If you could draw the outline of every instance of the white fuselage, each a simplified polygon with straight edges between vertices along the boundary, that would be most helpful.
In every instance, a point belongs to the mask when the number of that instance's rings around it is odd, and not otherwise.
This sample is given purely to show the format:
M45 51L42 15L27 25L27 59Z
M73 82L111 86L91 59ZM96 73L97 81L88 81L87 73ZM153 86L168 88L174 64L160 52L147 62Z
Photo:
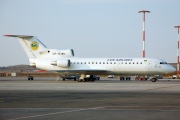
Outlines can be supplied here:
M175 71L174 67L173 67L162 60L149 58L81 58L71 57L69 58L58 58L54 59L48 58L42 58L35 59L36 65L37 68L50 71L54 71L62 73L73 74L71 73L84 74L103 74L128 75L153 75L160 74L158 75L167 74ZM70 66L68 67L59 67L55 65L51 65L51 62L55 60L60 60L63 59L69 59L70 61Z

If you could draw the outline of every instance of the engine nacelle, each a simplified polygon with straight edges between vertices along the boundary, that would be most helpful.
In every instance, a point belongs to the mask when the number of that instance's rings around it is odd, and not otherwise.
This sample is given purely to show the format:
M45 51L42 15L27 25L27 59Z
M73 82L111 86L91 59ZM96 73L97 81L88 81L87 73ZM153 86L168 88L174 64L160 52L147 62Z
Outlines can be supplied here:
M54 61L53 62L52 60L51 65L55 65L56 66L65 68L70 67L70 60L68 59L62 59Z

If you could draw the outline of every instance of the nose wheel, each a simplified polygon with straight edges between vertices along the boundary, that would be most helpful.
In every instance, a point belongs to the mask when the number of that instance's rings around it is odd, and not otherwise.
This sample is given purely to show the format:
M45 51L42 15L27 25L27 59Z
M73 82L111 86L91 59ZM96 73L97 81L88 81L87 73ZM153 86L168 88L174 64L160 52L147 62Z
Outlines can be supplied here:
M150 81L155 82L157 81L157 78L151 78L153 79Z

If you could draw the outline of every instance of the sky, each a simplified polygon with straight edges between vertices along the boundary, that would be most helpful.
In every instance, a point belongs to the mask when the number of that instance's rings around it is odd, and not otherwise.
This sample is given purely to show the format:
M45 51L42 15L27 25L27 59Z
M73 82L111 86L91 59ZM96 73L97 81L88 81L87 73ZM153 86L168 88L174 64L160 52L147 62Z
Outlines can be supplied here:
M162 59L169 63L177 62L177 50L178 30L174 26L180 25L180 0L0 0L0 66L9 66L23 64L29 64L29 61L17 38L5 37L4 34L29 35L37 36L49 49L73 49L76 57L91 58L123 58L142 57L142 51L143 43L142 45L143 14L137 12L141 10L148 10L151 12L146 14L145 29L146 34L145 43L145 52L147 58L155 58Z

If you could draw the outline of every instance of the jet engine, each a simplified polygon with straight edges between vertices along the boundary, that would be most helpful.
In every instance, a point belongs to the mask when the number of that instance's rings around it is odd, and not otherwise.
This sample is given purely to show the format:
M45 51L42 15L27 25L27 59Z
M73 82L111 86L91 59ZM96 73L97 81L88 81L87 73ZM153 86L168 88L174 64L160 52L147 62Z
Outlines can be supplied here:
M58 59L60 60L53 61L52 60L51 65L55 65L56 66L65 68L70 67L70 60L68 59Z

